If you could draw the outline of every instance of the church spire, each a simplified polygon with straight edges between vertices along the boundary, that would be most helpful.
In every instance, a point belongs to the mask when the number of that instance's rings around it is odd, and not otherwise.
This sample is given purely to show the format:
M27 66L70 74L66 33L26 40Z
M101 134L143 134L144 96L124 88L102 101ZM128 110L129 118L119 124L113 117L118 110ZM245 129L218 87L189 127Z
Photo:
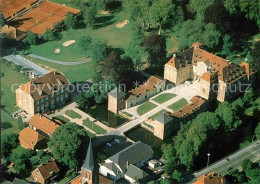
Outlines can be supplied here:
M82 169L86 170L90 172L93 172L94 168L94 164L93 155L92 147L91 138L90 140L87 153L86 157L82 166Z

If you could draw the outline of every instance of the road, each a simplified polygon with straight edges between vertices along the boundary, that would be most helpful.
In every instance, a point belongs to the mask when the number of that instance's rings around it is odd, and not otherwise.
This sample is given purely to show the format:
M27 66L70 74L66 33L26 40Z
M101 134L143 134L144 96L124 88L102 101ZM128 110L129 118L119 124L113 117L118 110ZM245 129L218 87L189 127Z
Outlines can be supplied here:
M66 65L76 65L86 63L92 61L92 58L88 58L84 60L80 61L70 62L65 62L51 59L47 58L37 55L33 54L29 54L29 56L34 58L42 60L47 62L59 64Z
M227 158L224 158L221 160L209 166L209 167L194 173L193 175L197 178L202 175L215 171L222 175L223 176L227 174L231 171L227 171L225 170L229 167L241 169L241 167L243 160L248 159L249 159L254 162L260 160L260 140L259 140L251 144L243 149L232 154L233 155L228 156L229 160L228 162L226 159ZM194 179L191 183L195 181L197 179Z

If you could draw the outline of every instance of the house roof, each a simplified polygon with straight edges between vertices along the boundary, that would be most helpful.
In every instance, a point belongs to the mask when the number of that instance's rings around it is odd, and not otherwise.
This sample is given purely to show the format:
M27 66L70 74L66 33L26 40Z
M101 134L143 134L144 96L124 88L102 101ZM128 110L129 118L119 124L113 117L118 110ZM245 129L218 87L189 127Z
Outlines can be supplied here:
M45 163L39 166L33 171L34 173L36 169L36 173L38 168L38 170L42 176L44 180L48 179L49 178L54 174L52 173L58 173L60 171L55 161L56 160L52 158Z
M128 92L128 98L126 99L129 99L133 97L133 96L144 95L149 91L152 91L157 88L157 86L163 82L164 81L165 81L164 79L158 76L151 76L144 84L137 87L138 88L133 89Z
M49 73L33 80L25 84L20 86L20 89L28 94L30 94L34 100L38 100L52 94L57 90L59 90L66 87L69 83L69 82L64 75L56 71L53 71Z
M218 79L218 76L216 72L212 73L213 72L204 72L206 73L202 74L203 75L199 78L208 82L211 82Z
M183 118L188 116L198 110L206 101L205 99L199 96L195 96L193 97L189 100L190 102L190 104L188 104L182 108L177 111L174 112L170 115L172 116L180 118Z
M48 135L52 135L59 126L57 123L38 113L37 114L30 118L29 122L27 123L29 124L37 129L38 129Z
M113 161L115 163L120 167L122 171L125 171L127 162L129 163L127 164L135 164L147 158L148 157L152 156L154 152L150 146L139 141L122 150L116 154L110 157L109 160Z
M126 173L124 174L131 178L135 180L137 179L141 180L148 176L148 174L139 168L131 164L130 164L128 168Z
M82 166L82 168L88 171L89 171L93 172L94 168L94 164L93 155L92 147L91 138L90 140L87 153L86 156L86 157Z
M155 120L156 120L164 124L166 124L172 121L173 118L165 113L162 113L156 117Z
M121 89L115 88L115 89L109 92L109 95L114 97L115 98L119 99L120 98L124 97L126 95Z
M29 182L16 178L14 179L12 184L29 184Z
M192 184L224 184L225 182L225 178L218 174L218 173L214 171L209 174L200 176L197 180L197 181Z
M113 182L113 181L105 177L100 174L99 175L99 184L112 184ZM82 179L82 177L80 174L79 176L75 178L75 179L71 181L71 184L81 184L82 182L81 183Z
M116 163L111 162L113 163L104 163L103 166L104 166L115 173L116 175L119 171L120 173L120 171L116 165L114 164Z
M35 145L40 141L46 137L41 134L35 131L29 127L27 127L25 128L19 132L19 140L23 142L27 148L29 148L34 149Z
M25 32L21 31L18 29L12 26L6 25L4 25L1 30L1 32L5 34L6 36L10 38L14 38L17 42L18 41L22 39L28 35Z

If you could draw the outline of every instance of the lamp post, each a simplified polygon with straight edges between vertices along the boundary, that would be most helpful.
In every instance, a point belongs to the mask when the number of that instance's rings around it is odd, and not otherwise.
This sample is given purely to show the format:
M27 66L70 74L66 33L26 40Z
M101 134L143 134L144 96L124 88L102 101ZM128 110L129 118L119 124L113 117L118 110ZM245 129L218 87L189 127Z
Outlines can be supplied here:
M207 163L207 167L208 169L209 161L210 153L207 154L208 158Z

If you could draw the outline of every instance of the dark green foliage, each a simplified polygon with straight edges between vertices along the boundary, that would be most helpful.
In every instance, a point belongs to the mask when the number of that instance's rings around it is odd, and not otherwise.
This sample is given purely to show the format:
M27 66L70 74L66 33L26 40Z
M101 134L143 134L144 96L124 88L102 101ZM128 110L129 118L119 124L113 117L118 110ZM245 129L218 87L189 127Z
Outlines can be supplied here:
M20 116L17 120L18 127L20 131L24 129L26 126L24 122L23 122L21 117Z
M84 23L85 23L87 28L93 28L95 23L96 12L93 8L89 7L86 7L84 10L83 17L84 15Z
M6 23L6 22L4 18L1 10L0 11L0 30Z
M246 176L244 171L240 172L239 171L238 169L231 171L231 173L229 173L229 174L225 176L225 179L230 183L243 183L248 182L248 180Z
M53 31L59 33L62 31L64 23L63 21L59 22L58 22L53 25Z
M253 89L251 88L250 88L246 90L244 94L243 100L245 103L249 103L253 102L253 101L255 97L253 96L255 96L254 93Z
M42 150L41 150L39 151L38 151L36 155L30 158L31 164L34 165L40 165L47 162L51 157L47 153Z
M53 31L48 28L48 30L47 28L44 34L43 37L46 41L51 41L56 40L56 38L53 32Z
M260 139L260 123L258 123L257 127L256 127L254 132L258 139Z
M164 36L158 35L154 32L152 32L144 39L143 46L145 50L148 54L148 60L151 65L154 66L160 67L160 64L164 64L164 63L166 60L166 52L167 54L166 47L166 41Z
M180 171L176 170L175 169L171 176L174 181L177 182L181 182L183 179L182 173Z
M79 48L85 52L85 58L86 56L86 52L90 47L91 42L92 40L90 36L82 36L79 41L78 44Z
M184 22L183 22L181 27L178 32L178 34L180 37L180 41L178 45L178 48L181 49L185 49L189 47L194 43L198 41L203 44L212 49L212 48L216 47L219 43L220 35L221 37L220 31L217 30L214 24L210 23L206 24L202 22L193 20L188 20Z
M68 29L74 29L76 26L76 22L77 22L75 14L71 13L72 12L67 12L66 17L64 21L64 23Z
M1 134L1 153L4 158L8 160L9 160L9 157L12 151L12 149L16 148L18 143L18 136L15 134L11 133L9 134Z
M106 41L102 40L92 40L91 44L90 45L90 57L94 60L100 62L98 61L103 61L107 58L108 54L108 46Z
M10 157L11 162L15 163L14 164L14 169L18 172L26 175L30 174L32 167L31 169L31 165L30 160L33 155L33 151L29 150L26 149L20 146L18 147L12 151L12 153Z
M87 132L75 123L65 123L67 124L63 125L56 129L49 142L48 143L48 147L51 151L54 158L58 160L58 162L59 162L63 163L71 168L71 169L76 167L81 162L83 158L82 157L84 154L86 149L86 145L88 141L88 139Z
M205 16L206 16L205 14L208 7L214 3L214 0L190 0L189 2L188 9L189 7L188 11L189 9L195 16L198 21L202 21L205 20Z
M229 35L226 34L223 38L223 42L222 53L225 55L229 55L231 52L231 50L233 46L233 44L231 40Z
M168 178L163 178L160 182L160 184L171 184L171 183Z
M29 31L27 31L27 37L25 38L25 42L30 45L36 45L38 40L38 36L35 34Z

